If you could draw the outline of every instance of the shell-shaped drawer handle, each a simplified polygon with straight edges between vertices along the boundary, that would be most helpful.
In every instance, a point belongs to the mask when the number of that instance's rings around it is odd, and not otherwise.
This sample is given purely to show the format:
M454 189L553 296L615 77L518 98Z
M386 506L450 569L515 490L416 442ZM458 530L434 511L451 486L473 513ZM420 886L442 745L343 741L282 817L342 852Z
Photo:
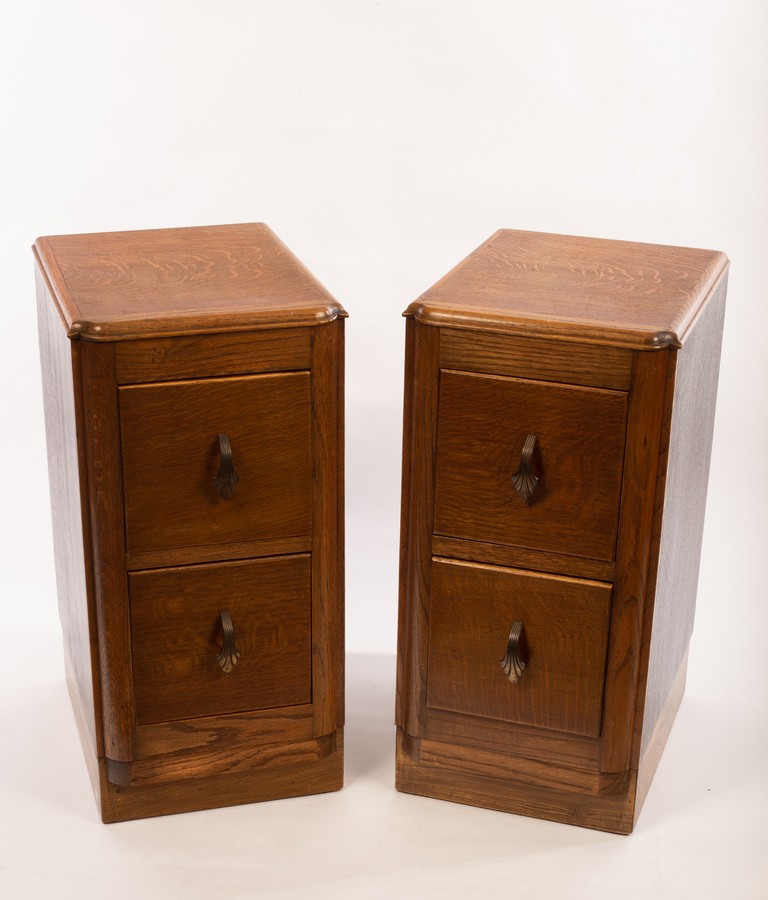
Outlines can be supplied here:
M231 616L228 611L222 610L220 614L223 636L223 641L221 649L217 654L217 660L220 667L225 674L231 673L238 661L241 655L235 643L235 637L234 628Z
M517 684L521 677L526 666L523 648L524 639L523 634L523 623L520 621L515 621L512 626L509 634L507 650L505 657L499 663L509 681L513 684Z
M526 503L530 502L531 498L540 479L532 472L532 461L537 441L537 435L528 434L523 446L519 468L512 476L512 482L521 500Z
M218 433L218 439L220 454L220 467L218 472L214 478L215 485L220 497L224 500L229 500L233 493L236 485L239 481L240 477L234 469L232 450L229 438L225 433Z

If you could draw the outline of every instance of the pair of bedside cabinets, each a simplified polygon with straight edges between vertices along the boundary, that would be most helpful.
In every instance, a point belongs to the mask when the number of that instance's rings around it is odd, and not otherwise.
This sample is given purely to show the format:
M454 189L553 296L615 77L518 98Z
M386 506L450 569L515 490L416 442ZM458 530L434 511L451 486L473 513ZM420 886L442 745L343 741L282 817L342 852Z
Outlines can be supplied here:
M624 833L632 830L682 695L695 605L728 262L715 252L501 230L407 310L407 324L397 701L397 787L403 791ZM43 238L35 242L42 361L57 580L68 684L101 817L107 822L339 789L343 778L343 310L264 225L243 225Z

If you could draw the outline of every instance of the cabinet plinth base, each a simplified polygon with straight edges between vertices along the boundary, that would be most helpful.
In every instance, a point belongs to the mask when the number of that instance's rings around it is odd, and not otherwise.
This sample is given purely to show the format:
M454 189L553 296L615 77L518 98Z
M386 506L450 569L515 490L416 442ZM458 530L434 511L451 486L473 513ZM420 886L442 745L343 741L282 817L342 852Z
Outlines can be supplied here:
M622 834L631 833L633 826L633 814L636 773L629 773L627 789L619 793L589 794L576 790L545 788L507 779L467 772L460 760L452 767L447 760L437 766L414 760L405 749L411 739L398 728L397 741L396 788L402 792L474 806L539 818Z
M304 759L297 763L238 774L227 773L146 786L121 787L108 782L106 761L101 759L99 767L102 820L107 823L186 812L329 792L342 789L343 783L343 728L335 733L335 749L326 755L311 761ZM284 749L286 759L290 758L291 748L289 744Z

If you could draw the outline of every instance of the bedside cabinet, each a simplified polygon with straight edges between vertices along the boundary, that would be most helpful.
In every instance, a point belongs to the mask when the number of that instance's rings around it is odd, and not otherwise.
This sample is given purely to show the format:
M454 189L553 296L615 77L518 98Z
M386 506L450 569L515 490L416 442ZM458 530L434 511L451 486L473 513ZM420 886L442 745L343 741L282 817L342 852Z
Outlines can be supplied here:
M40 238L34 246L57 581L67 679L93 787L105 822L336 790L343 782L343 310L264 224Z
M499 232L406 310L407 331L397 711L397 788L403 791L621 833L632 831L683 693L697 587L726 286L727 258L718 252L503 230Z

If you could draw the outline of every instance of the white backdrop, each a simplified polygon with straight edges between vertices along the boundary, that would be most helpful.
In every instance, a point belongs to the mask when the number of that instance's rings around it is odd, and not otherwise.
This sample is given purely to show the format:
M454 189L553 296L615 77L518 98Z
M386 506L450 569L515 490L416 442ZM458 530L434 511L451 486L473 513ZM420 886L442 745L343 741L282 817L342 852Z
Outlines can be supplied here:
M347 646L351 654L349 756L353 778L330 822L332 833L353 839L362 804L381 804L365 820L379 851L338 860L322 883L335 896L384 896L388 891L474 895L468 884L504 894L519 878L540 896L582 896L569 880L575 847L589 846L595 868L579 869L585 896L693 896L759 896L768 876L759 849L767 835L755 800L768 789L768 732L764 663L768 597L761 569L768 534L765 251L768 221L768 7L763 0L538 1L372 0L68 1L0 1L0 240L4 349L2 354L0 584L4 657L0 662L0 723L6 734L0 820L0 894L5 877L8 897L81 895L94 876L86 860L109 840L106 866L131 869L112 890L153 892L137 876L148 846L167 869L158 897L184 884L188 896L219 896L193 877L171 821L97 828L63 693L53 573L30 244L37 235L265 220L347 309ZM396 795L391 789L391 656L395 650L404 307L499 226L723 249L732 261L700 594L686 702L651 796L643 835L618 843L601 835ZM326 810L317 799L184 817L181 829L227 828L266 815L283 839L271 855L296 854L292 810ZM500 830L539 861L511 872L490 865L486 850ZM61 837L88 826L77 853L32 853L34 833ZM394 847L405 810L422 821L423 854ZM294 868L268 882L275 897L305 890ZM227 882L226 868L205 869L236 897L256 891L252 881ZM680 784L697 795L724 786L709 805L686 804ZM322 818L316 851L334 857ZM414 873L431 853L442 861L438 871ZM116 834L133 835L130 863ZM82 779L69 793L55 793L70 778ZM45 765L61 776L36 782ZM742 892L720 893L732 878Z

